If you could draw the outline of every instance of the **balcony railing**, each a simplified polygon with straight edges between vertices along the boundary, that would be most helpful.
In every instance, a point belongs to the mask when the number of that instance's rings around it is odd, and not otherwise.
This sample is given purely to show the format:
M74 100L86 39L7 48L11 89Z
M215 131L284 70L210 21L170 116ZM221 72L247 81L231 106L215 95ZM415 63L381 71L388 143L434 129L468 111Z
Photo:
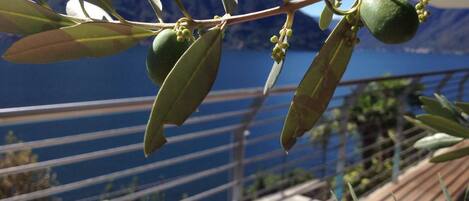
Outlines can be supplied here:
M411 146L403 146L427 134L417 128L404 129L402 115L398 117L397 140L392 147L364 158L360 156L362 152L372 149L391 140L387 139L360 149L354 149L358 142L344 130L330 137L332 144L324 150L306 140L301 140L287 156L280 147L278 140L280 129L292 95L296 86L283 86L273 90L268 97L262 95L262 88L250 88L212 92L205 100L199 111L188 120L181 128L175 129L169 125L168 145L148 159L144 159L142 140L147 114L153 103L154 97L143 97L0 109L0 128L4 129L23 130L31 140L13 144L0 145L0 154L28 149L38 152L43 160L34 163L0 169L0 177L50 168L59 173L59 179L64 176L66 181L53 187L2 199L2 201L31 200L47 197L64 197L64 199L101 200L103 196L110 200L136 200L156 193L167 192L169 200L180 199L174 196L187 193L182 200L251 200L273 190L281 189L291 182L289 177L285 177L269 189L264 189L254 194L243 193L246 186L258 178L259 170L265 173L272 172L283 173L295 167L301 167L314 174L314 188L322 188L333 178L337 178L335 186L343 186L342 179L345 173L365 162L371 161L378 154L392 153L394 157L386 159L393 165L392 172L385 172L372 178L381 181L396 179L403 167L407 167L425 158L430 153L416 150ZM392 80L411 80L407 92L418 83L424 86L424 94L429 95L438 91L453 100L463 100L467 97L464 92L469 77L469 68L444 71L346 81L341 83L327 110L340 109L345 114L363 89L368 83ZM133 175L143 179L144 183L134 187L131 192L126 188L102 194L99 189L105 184L111 182L125 183ZM67 130L83 130L91 132L68 134ZM346 114L341 122L342 128L348 124ZM95 125L100 122L106 122L105 130ZM317 198L328 198L324 193L318 193ZM55 133L44 135L49 137L43 137L37 133ZM323 154L327 156L326 160L320 159ZM366 176L367 171L359 173ZM342 189L337 187L339 195Z

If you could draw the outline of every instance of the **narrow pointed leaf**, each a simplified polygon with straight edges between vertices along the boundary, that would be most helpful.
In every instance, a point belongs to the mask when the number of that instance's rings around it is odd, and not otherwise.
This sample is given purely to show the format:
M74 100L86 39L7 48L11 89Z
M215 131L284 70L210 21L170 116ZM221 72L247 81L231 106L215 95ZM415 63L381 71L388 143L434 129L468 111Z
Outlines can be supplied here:
M264 87L263 94L265 95L269 93L269 92L274 86L279 76L282 71L284 63L284 60L281 60L280 63L278 63L274 61L272 68Z
M175 65L164 82L156 98L150 117L145 136L145 154L148 155L157 149L161 147L164 138L163 129L164 124L171 124L182 125L187 118L193 113L202 102L209 92L216 78L221 57L222 37L222 30L219 28L214 28L197 39L181 57Z
M452 201L452 199L447 187L440 174L438 174L439 179L440 187L441 188L444 195L446 201Z
M76 23L56 13L50 9L42 6L31 1L27 0L0 0L0 32L4 32L17 34L24 35L32 34L68 26L72 26Z
M159 21L159 22L163 23L164 22L163 19L164 15L163 17L163 6L160 0L148 0L152 7Z
M319 26L321 30L327 30L331 23L333 18L333 14L331 10L326 6L325 6L321 14L319 22Z
M469 156L469 147L464 147L466 148L463 148L452 151L439 155L433 157L430 161L434 163L439 163L457 159L464 157Z
M451 111L441 105L439 101L433 98L425 97L421 97L419 98L423 105L422 104L422 109L428 113L431 114L439 116L444 117L451 120L457 121L457 120Z
M222 0L223 5L226 13L233 15L236 11L238 3L238 0Z
M464 127L456 122L450 120L443 117L427 114L424 114L422 115L418 115L416 118L423 123L427 125L440 132L457 137L465 138L469 138L469 128Z
M404 119L418 127L422 129L424 129L433 133L435 133L438 131L433 128L425 124L420 121L409 116L404 116Z
M462 141L464 139L448 135L444 133L437 133L433 135L425 137L417 141L414 145L415 148L420 149L426 149L435 150L441 148L448 147L456 144Z
M339 23L326 41L325 45L321 49L308 70L296 91L283 127L281 137L281 142L284 149L288 150L296 143L296 139L312 128L327 107L352 55L354 45L348 44L344 35L346 31L350 30L351 26L344 18Z
M6 60L15 63L31 63L35 64L46 63L76 59L87 57L100 57L115 54L127 49L133 46L143 39L155 34L151 31L128 25L113 23L85 23L79 25L40 33L28 36L14 43L6 52L3 56Z

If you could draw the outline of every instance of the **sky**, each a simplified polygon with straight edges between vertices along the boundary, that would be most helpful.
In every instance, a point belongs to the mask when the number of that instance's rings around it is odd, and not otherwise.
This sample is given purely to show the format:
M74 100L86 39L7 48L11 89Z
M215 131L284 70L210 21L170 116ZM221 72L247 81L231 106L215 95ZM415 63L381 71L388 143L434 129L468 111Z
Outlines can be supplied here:
M307 14L314 17L319 17L325 5L322 1L309 6L302 9L301 10ZM344 0L343 3L343 9L350 8L354 1L352 0ZM339 16L335 16L335 18L339 18Z

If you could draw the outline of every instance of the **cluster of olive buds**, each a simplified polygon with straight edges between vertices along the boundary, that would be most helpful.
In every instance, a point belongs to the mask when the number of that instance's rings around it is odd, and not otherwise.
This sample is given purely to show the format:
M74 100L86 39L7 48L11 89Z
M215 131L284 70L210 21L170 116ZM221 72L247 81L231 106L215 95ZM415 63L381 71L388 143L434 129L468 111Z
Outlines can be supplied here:
M285 57L285 53L288 48L289 48L289 44L287 41L287 39L291 38L293 34L293 32L291 28L284 28L279 31L279 36L275 35L273 35L270 39L271 43L275 44L275 45L272 52L272 59L278 63L280 63Z
M421 23L426 21L429 15L430 15L429 11L426 8L429 2L429 0L419 0L419 4L418 2L415 7L418 15L419 20Z
M187 29L187 24L191 21L187 18L180 18L176 23L174 30L176 33L178 42L182 42L186 40L188 41L192 41L195 40L192 30L191 31L188 27Z

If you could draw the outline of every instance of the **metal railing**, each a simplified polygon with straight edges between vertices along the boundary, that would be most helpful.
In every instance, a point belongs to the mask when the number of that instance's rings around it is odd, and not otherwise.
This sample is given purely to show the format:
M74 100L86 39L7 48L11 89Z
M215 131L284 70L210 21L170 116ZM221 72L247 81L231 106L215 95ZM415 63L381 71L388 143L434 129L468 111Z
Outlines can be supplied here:
M336 178L336 186L341 186L340 180L348 171L374 159L376 155L393 153L393 157L381 162L391 162L394 168L372 178L382 183L397 178L402 169L425 158L428 153L416 150L408 144L427 134L418 128L405 129L402 118L398 116L397 141L393 146L365 158L359 156L365 151L373 149L391 141L386 139L374 144L347 152L350 147L358 144L357 139L347 134L347 130L343 129L331 137L331 141L336 143L324 150L306 140L301 140L287 156L277 142L282 122L289 105L295 86L283 86L273 90L269 97L262 96L262 88L252 88L211 92L205 100L199 114L192 116L181 128L185 133L173 134L168 137L169 150L181 150L197 144L198 149L190 149L189 154L182 151L175 153L165 152L165 148L148 159L143 159L143 144L132 139L137 135L142 136L145 128L144 119L152 105L154 97L144 97L25 107L0 109L0 128L5 129L36 125L48 128L47 132L54 132L50 124L96 118L105 119L127 114L141 114L142 122L138 125L72 134L60 134L54 137L36 137L28 141L0 146L0 154L30 149L40 151L47 159L34 163L0 169L0 177L51 168L59 171L59 176L66 175L70 177L67 182L45 189L1 199L2 201L31 200L53 196L87 200L99 200L104 197L111 200L136 200L156 193L170 191L174 194L189 192L182 200L188 201L205 199L212 200L212 196L220 196L228 200L251 200L270 192L291 186L291 178L285 177L274 185L252 194L245 194L246 187L259 177L258 168L265 172L279 172L284 174L294 167L301 167L314 174L319 185L314 188L324 188L324 182ZM347 112L367 83L394 80L411 80L401 99L418 84L425 86L423 93L429 95L438 91L453 100L463 100L467 98L464 93L469 76L469 68L444 71L346 81L341 83L327 112L337 109ZM138 186L131 192L124 189L93 195L79 195L81 189L99 186L112 181L117 182L133 176L137 176L147 179L145 183ZM83 178L80 174L75 174L75 166L85 163L105 160L116 165L129 161L125 168L108 170L103 166L98 175L94 175ZM47 149L57 149L70 146L82 146L95 142L94 150L65 155L67 152L48 155ZM145 174L161 171L173 175L168 178L158 178L148 179ZM180 187L198 181L200 185L197 189ZM203 168L189 168L198 165L200 159L215 165L205 164ZM120 146L109 146L108 142L120 138ZM347 126L348 115L344 115L340 123L342 127ZM403 104L399 111L403 114L410 109ZM135 165L131 162L134 157L142 160ZM317 194L318 198L327 198L328 189L323 195ZM232 104L235 109L225 109L225 104ZM186 164L184 169L174 170L182 164ZM210 183L215 175L218 182ZM327 157L325 161L321 157L324 153ZM38 131L30 130L28 135ZM173 196L169 200L180 199ZM90 168L96 170L100 165ZM98 143L104 141L103 146ZM366 171L360 175L367 175ZM175 126L167 126L171 129Z

